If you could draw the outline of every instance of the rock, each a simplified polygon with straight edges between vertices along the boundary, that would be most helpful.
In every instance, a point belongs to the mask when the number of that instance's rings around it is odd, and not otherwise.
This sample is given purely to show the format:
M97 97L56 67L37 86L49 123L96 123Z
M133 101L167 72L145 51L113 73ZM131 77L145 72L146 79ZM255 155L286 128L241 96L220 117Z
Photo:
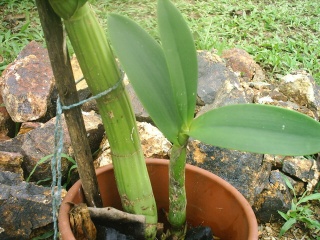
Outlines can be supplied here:
M253 100L248 98L243 90L240 86L240 84L237 79L226 79L216 94L214 101L211 104L207 104L201 108L197 114L197 116L198 116L210 110L220 107L234 104L249 103Z
M148 123L142 122L143 123L138 122L137 124L143 151L146 158L165 158L165 159L169 158L169 152L172 146L171 144L157 128L152 125Z
M240 72L242 77L248 81L263 82L265 79L265 75L261 67L253 60L252 56L245 51L245 50L235 48L233 49L227 50L223 52L222 56L226 61L227 66L232 68L231 69L235 72Z
M23 169L27 177L41 158L51 155L54 151L54 147L55 117L49 121L41 126L25 134L21 147L24 156ZM101 118L93 112L88 113L83 113L84 120L87 134L90 146L92 152L95 152L99 147L99 143L101 142L104 131L102 123ZM46 162L38 166L36 170L33 175L32 180L42 180L46 178L51 175L50 157ZM63 127L64 137L63 148L62 152L70 156L73 156L73 152L71 143L68 131L66 125L65 121L63 121ZM62 171L63 175L66 175L70 162L66 159L62 157Z
M216 97L217 93L225 82L226 80L230 80L231 83L237 81L236 75L227 68L220 58L212 52L204 51L198 51L198 92L197 90L198 97L198 105L202 105L213 103Z
M24 134L30 131L39 127L43 126L43 123L37 122L26 122L22 123L19 130L18 135Z
M24 160L22 164L23 170L24 168L25 177L28 177L32 171L39 161L45 157L54 153L54 148L55 138L54 134L55 130L55 117L41 126L31 131L24 134L24 138L22 142L21 149L24 156ZM46 179L51 176L51 156L43 163L37 166L36 170L31 177L31 181L38 181ZM63 130L64 134L63 147L62 153L72 156L72 152L71 143L67 128L65 123L63 120ZM66 158L63 158L61 168L63 177L67 175L69 164L70 164Z
M281 78L281 82L279 86L279 91L286 95L290 101L294 102L300 106L306 107L312 111L315 115L316 119L319 119L320 109L320 87L316 83L312 76L304 71L298 71L292 74L289 74Z
M24 135L19 135L14 138L4 141L0 141L0 151L7 152L22 153L21 147L24 137Z
M152 122L152 120L147 112L144 108L142 104L135 93L131 83L127 83L129 84L126 84L126 90L130 99L134 113L135 113L136 120L142 122Z
M32 183L23 182L20 174L8 172L0 172L0 216L1 214L0 223L0 239L30 239L36 236L32 233L42 228L52 225L52 215L51 190L48 188L37 186Z
M163 135L157 128L150 124L145 122L137 122L137 125L139 133L143 151L146 158L164 158L169 159L169 152L171 148L171 144ZM111 151L109 143L106 136L102 143L100 148L101 152L95 161L95 166L100 167L112 163Z
M0 141L5 140L7 140L14 136L15 132L15 124L12 120L3 102L1 92L0 94ZM0 78L0 84L1 82L1 76Z
M2 81L0 84L0 88L4 103L11 118L16 122L23 122L36 120L44 117L48 120L55 115L55 105L50 101L57 97L53 97L56 93L54 90L54 79L47 51L41 44L34 41L31 41L22 51L14 62L5 69L2 75Z
M314 190L315 186L318 184L320 175L319 172L319 168L317 165L316 161L313 159L307 159L301 156L302 157L288 157L284 158L283 162L282 171L285 173L289 174L290 176L294 176L300 179L304 182L308 184L307 186L307 190L310 191Z
M282 217L279 215L278 211L287 212L291 208L291 204L292 196L290 193L290 191L285 183L281 174L278 169L271 172L268 186L256 197L254 205L252 206L257 218L260 223L283 221Z
M11 152L6 152L0 151L0 171L8 171L19 174L22 176L23 176L23 171L21 165L23 161L23 155L19 153Z
M259 195L268 184L268 180L271 169L271 164L263 161L263 155L250 153L245 153L238 151L225 149L205 144L195 140L191 140L188 145L187 163L203 168L217 175L227 181L240 191L252 206L257 195Z
M89 111L91 112L82 112L83 120L84 118L85 128L87 133L87 137L89 142L90 148L92 153L96 152L99 148L104 135L105 130L104 129L101 117L93 111Z
M54 142L55 118L54 118L44 124L36 123L26 123L26 130L29 126L32 130L18 135L14 138L10 140L0 142L0 151L14 153L18 153L22 155L24 159L22 163L22 167L24 171L24 176L27 178L40 159L54 153ZM92 112L89 113L83 113L83 117L90 146L92 153L98 149L104 133L104 130L100 116ZM42 180L48 178L51 174L50 158L46 161L37 167L31 179L34 181ZM63 120L64 144L63 153L73 156L73 152L69 136L65 122ZM63 174L66 174L68 170L69 162L63 157L62 166Z

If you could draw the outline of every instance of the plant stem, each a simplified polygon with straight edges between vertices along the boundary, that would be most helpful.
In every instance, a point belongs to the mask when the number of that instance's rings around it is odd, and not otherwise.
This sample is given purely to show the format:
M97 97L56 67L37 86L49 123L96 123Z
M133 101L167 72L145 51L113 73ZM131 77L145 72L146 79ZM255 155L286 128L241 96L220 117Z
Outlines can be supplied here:
M182 239L185 233L186 225L186 203L187 205L185 186L185 176L186 154L186 144L182 146L178 145L173 145L171 152L169 167L169 211L168 220L172 227L170 230L171 235L176 237L175 239Z
M124 210L130 213L141 214L146 216L147 227L146 232L146 239L154 239L156 231L157 217L157 210L145 162L137 129L135 118L130 101L125 90L122 82L112 92L96 100L100 112L112 151L112 157L117 185ZM67 5L75 1L55 0L50 0L50 2L57 13L61 16L67 16L64 20L65 26L85 78L93 95L96 95L118 84L120 77L119 71L115 60L110 48L105 34L88 3L80 2L76 10ZM72 9L72 15L65 12Z

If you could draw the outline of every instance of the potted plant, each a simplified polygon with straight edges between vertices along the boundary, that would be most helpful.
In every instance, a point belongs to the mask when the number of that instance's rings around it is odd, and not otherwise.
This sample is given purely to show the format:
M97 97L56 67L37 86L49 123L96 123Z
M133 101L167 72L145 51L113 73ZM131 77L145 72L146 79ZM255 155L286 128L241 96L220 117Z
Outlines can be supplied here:
M185 186L186 179L191 178L195 184L201 177L195 177L190 174L195 167L185 166L187 140L191 137L216 146L252 152L287 155L305 155L320 151L318 140L320 132L320 123L300 113L276 107L253 104L241 104L217 108L195 118L194 114L197 90L197 63L196 52L192 36L181 14L169 0L158 0L158 20L161 45L136 24L127 18L112 13L108 18L108 29L112 46L142 103L157 126L173 144L170 160L164 172L156 169L153 161L149 167L149 174L152 179L155 172L161 172L162 181L167 170L169 177L166 183L153 182L154 191L160 185L168 185L170 190L167 194L168 220L171 226L169 233L173 239L183 239L186 230L187 214L197 209L201 211L201 206L194 206L191 198L187 206L188 193L204 184L193 186L189 183ZM113 167L106 167L106 175L98 170L98 183L106 181L114 185L107 187L108 194L120 191L118 196L109 201L106 193L101 193L105 204L119 206L120 199L124 210L131 213L146 215L146 227L145 239L154 239L156 231L157 209L141 148L132 110L120 79L120 74L104 33L85 0L74 1L50 0L53 9L63 18L66 29L86 80L93 94L98 94L109 88L114 88L109 94L98 99L98 105L113 153ZM220 236L226 239L257 239L257 226L252 211L250 210L241 212L250 219L241 222L247 222L242 228L253 226L253 230L245 229L245 235ZM245 199L237 193L231 194L237 199L235 207L231 204L218 207L227 200L219 200L224 191L217 190L216 194L212 192L210 201L220 203L213 208L220 211L230 208L244 208L237 204ZM81 185L77 182L66 201L80 202L85 200L79 192ZM70 209L63 203L61 207L59 220L60 230L63 234L72 232L68 229L69 223L62 223L62 218L69 215L62 211ZM229 226L229 223L222 223L221 228L226 228L231 233L235 226ZM217 213L210 218L218 217L213 226L225 216ZM240 213L230 219L238 225ZM227 186L219 180L213 185ZM202 198L203 192L199 191L196 198ZM117 189L113 180L113 171L116 181ZM206 207L203 212L210 212ZM202 225L201 221L193 224ZM72 238L61 235L66 239ZM111 178L104 177L111 174ZM157 189L154 194L159 194Z

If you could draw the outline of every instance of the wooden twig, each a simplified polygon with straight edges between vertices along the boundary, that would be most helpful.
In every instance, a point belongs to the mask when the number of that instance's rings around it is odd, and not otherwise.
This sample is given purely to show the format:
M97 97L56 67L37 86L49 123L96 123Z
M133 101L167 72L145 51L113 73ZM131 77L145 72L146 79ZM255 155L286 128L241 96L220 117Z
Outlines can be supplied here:
M46 42L56 84L62 104L66 106L79 102L79 100L69 57L66 45L66 40L61 20L53 10L48 0L36 0L38 11ZM82 181L82 185L84 193L88 206L95 207L102 207L102 202L95 173L90 147L88 141L80 107L76 107L69 110L64 111L65 118L68 128L72 145L74 152L80 178Z
M124 212L111 207L100 208L96 208L88 207L89 212L91 218L94 223L105 226L109 228L113 228L123 234L129 235L137 239L144 239L146 224L146 219L144 215L137 215Z

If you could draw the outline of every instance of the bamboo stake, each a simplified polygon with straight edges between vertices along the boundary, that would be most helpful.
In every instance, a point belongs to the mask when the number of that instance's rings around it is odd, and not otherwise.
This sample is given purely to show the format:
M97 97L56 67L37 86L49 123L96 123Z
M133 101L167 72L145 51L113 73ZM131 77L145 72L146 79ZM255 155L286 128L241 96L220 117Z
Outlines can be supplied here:
M49 55L58 91L62 104L66 106L79 102L79 100L75 84L69 56L67 50L66 43L61 20L59 16L55 13L47 0L36 0L36 3L48 50ZM78 170L82 183L84 193L88 206L93 207L102 207L102 202L95 173L90 147L88 141L80 107L76 107L69 110L64 111L65 118L68 128L77 164Z

